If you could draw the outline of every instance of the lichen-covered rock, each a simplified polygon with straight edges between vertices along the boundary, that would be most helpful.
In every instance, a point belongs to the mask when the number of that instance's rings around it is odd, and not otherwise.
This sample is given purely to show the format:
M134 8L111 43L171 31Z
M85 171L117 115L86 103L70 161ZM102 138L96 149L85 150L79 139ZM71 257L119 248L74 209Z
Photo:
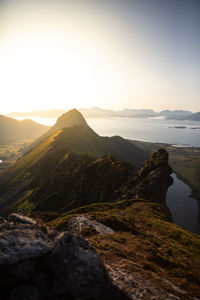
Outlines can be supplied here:
M52 241L40 230L34 229L35 230L29 229L25 229L19 228L21 229L16 229L0 232L0 264L14 264L20 261L25 260L29 258L41 256L51 251L53 247Z
M38 225L31 219L24 223L24 217L19 215L15 218L13 215L8 217L8 221L3 221L0 225L0 300L57 300L76 299L89 300L128 299L123 292L113 285L105 267L99 258L96 252L88 242L79 237L66 232L60 234L54 230Z
M86 216L81 215L80 216L76 216L71 218L67 223L66 228L71 233L79 234L87 236L87 231L89 236L91 231L92 234L93 233L104 235L105 234L113 234L114 232L111 228L93 219L85 217Z

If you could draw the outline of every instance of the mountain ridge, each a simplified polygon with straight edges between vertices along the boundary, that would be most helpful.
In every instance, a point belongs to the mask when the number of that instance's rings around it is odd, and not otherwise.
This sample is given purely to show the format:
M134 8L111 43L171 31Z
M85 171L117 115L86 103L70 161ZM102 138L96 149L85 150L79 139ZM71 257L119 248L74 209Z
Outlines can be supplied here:
M90 108L79 108L79 110L83 115L86 118L103 118L122 117L126 118L127 117L134 117L145 118L152 117L161 116L174 119L189 119L194 117L192 116L198 113L192 113L191 111L187 110L170 110L168 109L157 112L151 109L131 109L125 108L121 110L102 109L102 108L97 107L94 107ZM29 116L29 117L52 118L57 118L67 111L66 110L50 109L52 110L40 111L20 113L12 113L7 116L11 116L20 117L25 117Z
M112 171L113 181L115 177L113 169L117 164L119 167L119 173L134 167L138 169L146 157L146 154L140 150L128 141L120 137L102 137L97 134L89 127L81 114L77 110L73 110L66 113L58 119L55 125L35 141L30 150L12 165L0 173L0 205L2 213L14 205L13 201L18 202L19 206L23 206L21 202L25 203L35 195L36 191L40 185L44 185L46 180L52 175L54 179L54 173L65 173L69 171L72 177L73 172L73 168L79 170L80 174L86 172L92 168L96 161L98 161L97 168L103 169L108 163L108 170ZM116 157L116 163L110 159L106 158L106 154ZM48 188L45 187L44 194L48 193ZM104 157L101 161L97 159ZM127 163L132 164L128 167ZM72 180L75 184L76 179ZM96 177L101 176L101 173ZM12 184L12 189L9 188ZM53 189L52 193L56 192ZM51 178L50 181L55 180Z
M21 121L8 117L1 115L0 116L0 144L6 144L11 143L22 140L31 139L35 138L39 136L49 128L50 127L35 122L29 119L21 120Z

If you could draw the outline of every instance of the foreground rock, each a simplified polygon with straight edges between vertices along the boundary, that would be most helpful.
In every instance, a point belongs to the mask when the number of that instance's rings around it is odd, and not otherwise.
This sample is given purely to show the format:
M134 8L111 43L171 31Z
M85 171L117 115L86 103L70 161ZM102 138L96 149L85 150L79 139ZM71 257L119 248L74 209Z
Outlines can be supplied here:
M106 269L92 246L86 241L80 237L71 234L67 232L59 233L42 226L37 225L32 219L24 218L19 215L10 215L7 220L2 220L0 227L0 299L3 300L23 300L64 299L100 299L129 299L117 286L113 285L112 281Z

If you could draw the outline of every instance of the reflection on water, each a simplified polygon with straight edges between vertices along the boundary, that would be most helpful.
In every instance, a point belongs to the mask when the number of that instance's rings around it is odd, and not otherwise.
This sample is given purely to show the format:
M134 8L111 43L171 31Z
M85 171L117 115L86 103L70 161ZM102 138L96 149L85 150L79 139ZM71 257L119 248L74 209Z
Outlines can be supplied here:
M189 186L179 179L177 178L176 174L172 174L174 181L173 185L168 189L166 200L166 203L172 215L173 220L173 224L174 223L185 229L194 233L196 233L200 234L200 223L197 218L198 214L198 203L196 199L190 197L191 194L191 190Z
M1 163L4 161L0 160L0 164Z

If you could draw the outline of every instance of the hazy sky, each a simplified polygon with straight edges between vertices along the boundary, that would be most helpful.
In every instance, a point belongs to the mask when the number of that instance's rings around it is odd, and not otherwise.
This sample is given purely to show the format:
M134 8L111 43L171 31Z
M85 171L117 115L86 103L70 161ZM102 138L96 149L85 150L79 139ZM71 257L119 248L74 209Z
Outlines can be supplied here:
M35 0L0 0L0 114L15 111L27 111L56 108L89 107L96 106L113 109L132 108L152 108L158 111L164 109L188 109L194 111L200 111L200 36L200 0L194 0L91 0L51 1Z

